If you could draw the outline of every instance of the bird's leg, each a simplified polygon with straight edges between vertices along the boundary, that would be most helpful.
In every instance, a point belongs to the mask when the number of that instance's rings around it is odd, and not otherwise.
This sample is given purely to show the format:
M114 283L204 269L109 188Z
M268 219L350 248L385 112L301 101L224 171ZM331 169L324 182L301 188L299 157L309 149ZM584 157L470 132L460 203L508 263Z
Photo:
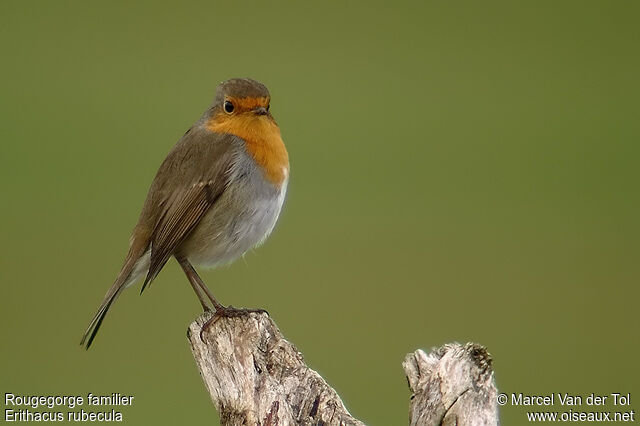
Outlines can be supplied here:
M202 281L190 263L185 259L180 258L176 258L183 269L187 278L198 298L202 306L204 311L211 311L211 308L209 307L205 298L201 292L200 282ZM217 311L216 303L221 306L214 297L211 302L214 303L214 307ZM210 299L213 295L209 295Z
M187 277L205 310L210 311L203 298L198 288L205 293L212 303L215 310L213 314L203 325L200 332L200 337L203 342L203 333L208 327L214 323L221 317L238 317L246 315L250 313L269 313L263 309L256 309L236 308L230 305L226 307L220 303L199 276L191 264L185 259L177 258Z

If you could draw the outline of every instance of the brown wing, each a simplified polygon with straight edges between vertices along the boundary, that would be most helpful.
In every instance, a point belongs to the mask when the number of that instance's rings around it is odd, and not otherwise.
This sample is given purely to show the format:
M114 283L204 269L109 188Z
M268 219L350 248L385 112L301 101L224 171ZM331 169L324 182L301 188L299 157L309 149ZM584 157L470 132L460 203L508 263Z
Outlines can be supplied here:
M158 171L146 198L136 229L133 234L130 249L124 265L117 278L104 297L103 301L84 334L81 342L89 348L109 308L127 284L138 260L151 248L151 256L150 267L143 288L157 275L177 247L189 234L204 214L216 201L227 188L229 173L234 157L238 151L239 140L233 136L209 132L201 128L195 127L188 131L170 152Z
M218 199L227 188L230 170L237 145L233 136L220 134L199 130L192 130L185 135L169 154L159 170L150 190L139 222L145 220L153 230L150 239L151 254L150 266L141 291L154 279L175 251L197 225L206 212Z

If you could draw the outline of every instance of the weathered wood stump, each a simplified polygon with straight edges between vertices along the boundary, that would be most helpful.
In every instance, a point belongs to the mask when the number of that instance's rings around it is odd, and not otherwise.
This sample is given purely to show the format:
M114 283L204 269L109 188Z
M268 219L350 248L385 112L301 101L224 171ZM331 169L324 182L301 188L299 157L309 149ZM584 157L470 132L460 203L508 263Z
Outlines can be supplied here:
M224 426L247 425L273 426L278 425L365 425L360 421L352 417L335 391L320 375L306 365L300 352L282 336L281 332L267 314L253 313L239 317L218 319L200 336L201 327L212 314L204 313L189 326L188 335L195 361ZM449 344L428 354L420 350L408 355L403 364L411 392L410 425L498 425L498 416L496 398L497 392L494 382L490 356L482 346L469 343L465 345Z

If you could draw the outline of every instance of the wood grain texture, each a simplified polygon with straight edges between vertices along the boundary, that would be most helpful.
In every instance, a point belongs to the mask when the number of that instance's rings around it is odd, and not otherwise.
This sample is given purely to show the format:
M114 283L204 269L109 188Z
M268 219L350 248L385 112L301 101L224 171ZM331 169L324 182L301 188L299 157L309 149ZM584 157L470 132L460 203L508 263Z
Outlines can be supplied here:
M280 331L267 314L253 313L233 318L221 318L212 324L200 340L200 330L211 314L205 312L190 325L188 335L193 355L206 387L219 414L222 426L251 425L267 426L286 425L359 425L365 424L351 416L338 395L318 373L306 366L301 353L283 337ZM494 382L491 357L481 345L469 343L465 345L450 344L434 350L428 356L422 349L407 355L403 364L412 394L409 412L411 425L475 426L484 425L498 425L497 392ZM397 424L404 424L407 419L398 419Z
M420 349L406 356L403 366L412 394L409 415L410 425L433 426L494 426L499 424L498 414L497 395L492 366L492 358L483 346L473 343L461 344L453 343L434 350L428 354Z
M211 325L203 335L204 343L199 335L202 324L210 317L206 312L190 325L188 335L193 354L203 379L221 418L221 424L225 426L246 425L274 426L279 425L365 425L351 416L337 394L318 373L306 366L301 353L289 342L285 340L277 327L267 314L254 313L234 318L221 318Z

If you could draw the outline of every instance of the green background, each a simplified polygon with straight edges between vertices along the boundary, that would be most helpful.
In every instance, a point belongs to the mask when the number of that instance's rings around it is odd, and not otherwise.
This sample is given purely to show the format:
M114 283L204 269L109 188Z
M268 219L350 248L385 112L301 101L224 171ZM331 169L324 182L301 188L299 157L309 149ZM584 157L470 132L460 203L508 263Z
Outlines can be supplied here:
M292 164L289 194L277 228L265 245L231 266L201 274L223 303L268 309L284 333L340 394L353 415L373 425L406 425L409 394L401 366L405 353L454 341L486 344L493 357L499 391L534 394L631 392L633 409L640 409L639 325L640 105L640 6L625 1L437 2L386 5L369 2L304 2L3 1L0 7L0 80L1 290L1 393L52 394L121 393L135 395L134 407L123 409L127 425L216 424L217 416L194 365L184 332L201 307L175 261L171 261L141 298L137 286L117 300L90 352L78 347L81 334L118 271L149 184L167 151L210 103L218 81L246 75L266 83L272 94L272 111L280 124ZM524 407L502 407L502 424L526 424Z

